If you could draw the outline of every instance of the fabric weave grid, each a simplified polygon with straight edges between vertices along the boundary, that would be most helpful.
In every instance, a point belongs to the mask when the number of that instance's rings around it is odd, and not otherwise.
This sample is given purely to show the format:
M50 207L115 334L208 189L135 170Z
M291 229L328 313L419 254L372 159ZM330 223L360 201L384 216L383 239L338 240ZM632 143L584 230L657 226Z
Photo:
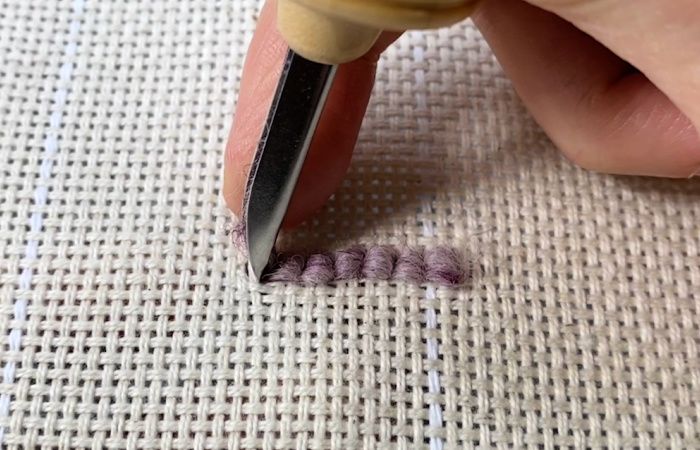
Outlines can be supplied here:
M428 246L443 244L463 248L478 266L472 281L460 289L436 288L434 298L424 288L400 283L352 282L323 287L259 286L247 280L244 261L224 234L228 217L219 196L221 161L245 50L256 20L258 1L158 0L87 1L81 16L69 88L60 126L60 150L53 158L41 233L32 232L30 225L57 85L75 15L72 1L0 0L0 366L17 365L13 379L0 382L0 395L10 399L1 448L213 449L218 448L416 448L439 442L445 447L700 448L700 183L600 176L570 167L528 117L478 33L468 24L441 31L408 34L382 59L378 83L350 174L329 206L305 227L284 236L282 250L341 249L357 244ZM24 252L32 239L37 241L37 260L27 265ZM15 301L27 302L27 320L15 319ZM21 350L11 351L9 334L21 329ZM20 277L28 265L33 271L30 289L22 289ZM430 405L439 405L442 420L430 422ZM430 372L439 374L439 391L429 389ZM437 342L438 358L428 357L428 342ZM424 84L415 83L417 69L424 69Z

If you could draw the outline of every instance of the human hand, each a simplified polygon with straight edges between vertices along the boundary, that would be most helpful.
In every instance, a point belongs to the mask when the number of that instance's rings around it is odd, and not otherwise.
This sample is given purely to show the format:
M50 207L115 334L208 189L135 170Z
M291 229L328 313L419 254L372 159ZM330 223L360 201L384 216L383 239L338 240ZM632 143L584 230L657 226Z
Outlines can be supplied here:
M647 0L485 0L473 18L491 46L522 99L537 121L571 161L587 169L609 173L683 178L697 174L700 169L700 28L700 9L695 0L675 0L671 3ZM286 226L296 225L321 207L338 186L347 170L369 99L379 55L399 35L386 33L369 54L357 61L341 67L313 142L285 221ZM286 50L286 44L276 30L274 0L270 0L264 9L245 65L236 115L227 146L225 161L224 196L233 213L240 214L249 168L269 110Z

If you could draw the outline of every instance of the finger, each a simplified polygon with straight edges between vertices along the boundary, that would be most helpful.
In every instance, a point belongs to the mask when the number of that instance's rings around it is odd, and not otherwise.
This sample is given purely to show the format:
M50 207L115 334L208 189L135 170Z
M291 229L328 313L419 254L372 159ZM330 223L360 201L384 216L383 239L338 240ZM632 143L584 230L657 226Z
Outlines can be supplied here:
M700 126L700 25L700 5L697 0L673 0L669 1L649 0L527 0L531 3L553 12L571 22L578 28L592 36L641 71L690 117L696 126Z
M348 168L373 85L377 61L380 54L398 35L384 35L372 51L364 58L340 67L323 112L298 183L285 219L285 226L294 226L308 217L322 206L337 188ZM276 6L274 1L269 1L263 9L256 32L252 41L244 68L238 104L226 151L224 175L224 197L229 208L236 214L241 214L247 179L252 159L257 148L276 88L287 49L285 42L276 29Z
M631 66L590 37L556 16L518 0L485 1L474 20L482 31L524 102L554 142L577 164L589 169L611 173L674 177L688 177L700 168L700 139L693 125L675 104L642 75L632 70Z

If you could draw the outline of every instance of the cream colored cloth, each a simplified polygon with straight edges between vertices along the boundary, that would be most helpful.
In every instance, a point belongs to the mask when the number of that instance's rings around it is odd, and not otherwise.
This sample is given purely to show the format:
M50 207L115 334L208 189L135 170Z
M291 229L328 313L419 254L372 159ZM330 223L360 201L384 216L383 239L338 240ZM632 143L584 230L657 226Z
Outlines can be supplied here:
M221 154L230 124L245 48L256 22L257 2L245 0L5 0L0 2L0 214L0 420L3 448L213 449L218 448L360 448L583 447L699 448L700 437L700 182L598 176L572 167L557 152L525 112L484 42L470 25L405 36L385 57L351 172L329 207L306 227L285 238L286 246L331 248L360 242L456 245L469 251L476 270L471 285L458 291L382 283L354 283L318 288L258 285L247 279L244 260L236 254L224 233L228 215L220 199Z

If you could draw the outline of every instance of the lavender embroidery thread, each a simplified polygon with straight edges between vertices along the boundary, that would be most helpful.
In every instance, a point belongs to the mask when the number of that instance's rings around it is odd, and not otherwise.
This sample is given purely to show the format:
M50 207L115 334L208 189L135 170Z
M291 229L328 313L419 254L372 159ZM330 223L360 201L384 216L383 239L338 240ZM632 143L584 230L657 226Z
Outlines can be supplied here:
M432 248L423 248L397 247L384 245L368 246L360 245L330 253L313 253L308 255L292 254L279 254L271 271L265 277L263 281L293 283L313 286L326 285L334 281L360 280L401 281L414 284L433 283L446 286L458 286L465 283L469 275L462 257L455 249L443 246ZM245 230L242 224L234 224L228 231L235 246L241 251L245 251Z
M226 227L226 234L230 237L232 242L234 246L239 252L243 253L247 253L246 246L246 234L245 225L243 221L233 221L228 223Z
M335 253L335 278L338 280L350 280L362 278L363 269L366 253L365 247L360 246L356 246L346 250L342 250Z
M397 253L394 248L387 246L376 246L367 248L362 274L364 278L379 280L389 280L392 276L397 259Z

